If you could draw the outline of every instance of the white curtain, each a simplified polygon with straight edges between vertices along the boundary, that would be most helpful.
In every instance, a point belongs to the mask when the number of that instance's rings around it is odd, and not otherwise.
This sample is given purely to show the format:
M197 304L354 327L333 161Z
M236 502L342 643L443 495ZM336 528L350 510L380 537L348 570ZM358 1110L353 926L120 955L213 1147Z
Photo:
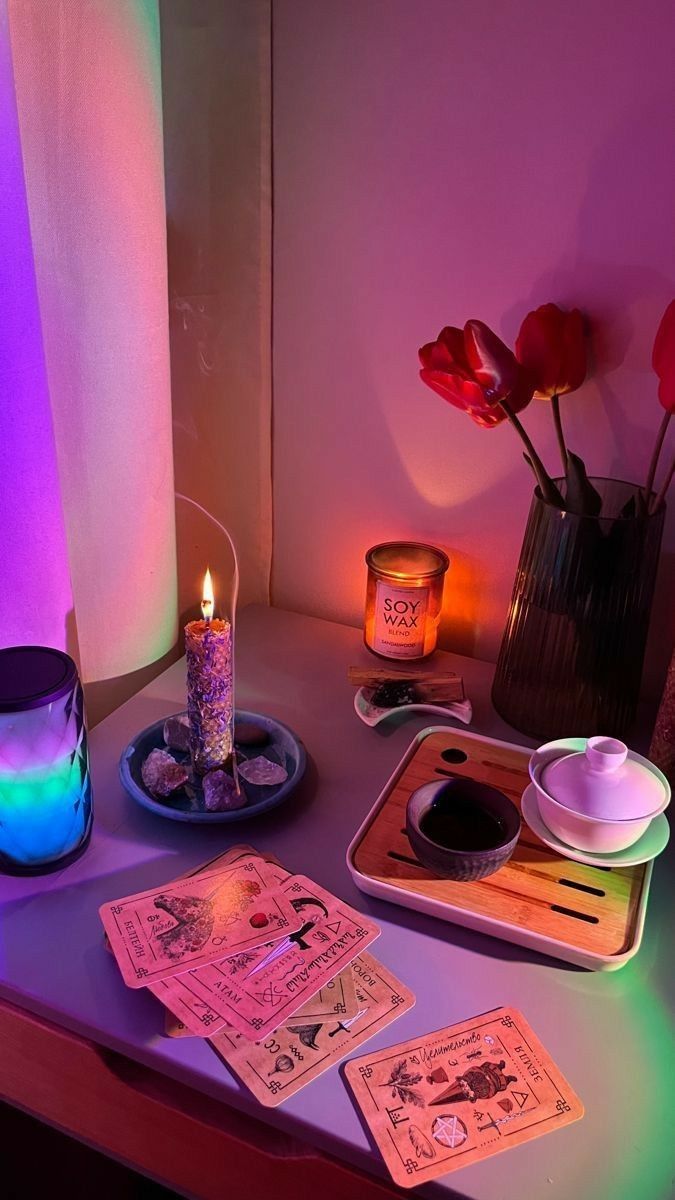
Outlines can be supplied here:
M2 303L2 329L0 333L0 523L2 551L0 560L0 644L51 644L74 649L71 585L43 348L15 97L6 2L0 0L0 299Z
M100 715L145 682L177 648L178 617L195 615L204 566L227 578L230 563L217 527L191 506L179 503L178 571L174 487L207 508L235 537L242 569L242 601L268 601L271 542L270 0L161 0L147 0L0 0L0 196L2 200L0 282L4 323L0 338L0 526L4 545L0 570L0 645L38 643L65 647L76 657Z
M12 545L12 589L6 594L1 633L4 644L38 639L78 650L83 679L99 680L126 674L161 657L176 641L177 605L161 98L159 19L155 0L1 0L5 49L3 85L10 95L12 72L16 99L12 147L14 166L12 193L29 216L33 263L25 235L22 243L24 262L13 282L26 299L28 275L37 285L31 308L32 340L4 347L25 387L21 402L3 386L3 410L17 413L25 435L27 417L40 443L28 452L36 470L44 469L50 484L43 494L20 469L10 504L26 511L26 521L16 523L20 544ZM66 535L50 534L50 578L43 578L41 524L53 528L61 511ZM3 221L9 256L13 255L12 232ZM12 307L12 296L3 298L3 311ZM45 364L37 381L37 362ZM18 452L6 445L7 458ZM2 481L3 504L9 499Z

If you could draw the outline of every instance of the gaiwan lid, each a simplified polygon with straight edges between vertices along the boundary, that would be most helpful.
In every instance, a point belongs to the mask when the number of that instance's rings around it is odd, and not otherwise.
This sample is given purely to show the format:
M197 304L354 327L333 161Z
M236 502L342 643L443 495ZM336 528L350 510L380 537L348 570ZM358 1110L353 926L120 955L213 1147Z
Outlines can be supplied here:
M647 760L629 751L624 743L615 739L599 736L588 739L584 752L567 754L555 759L544 768L541 778L542 785L547 793L563 806L588 816L610 820L628 820L649 817L664 809L669 796L658 774Z

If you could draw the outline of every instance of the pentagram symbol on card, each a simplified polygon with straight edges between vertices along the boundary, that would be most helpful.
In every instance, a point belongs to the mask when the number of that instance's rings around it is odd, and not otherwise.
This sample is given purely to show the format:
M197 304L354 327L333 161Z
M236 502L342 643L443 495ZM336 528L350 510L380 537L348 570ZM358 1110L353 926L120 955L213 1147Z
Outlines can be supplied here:
M442 1115L434 1119L431 1132L434 1140L449 1148L454 1149L463 1144L468 1135L467 1127L461 1119L455 1115Z

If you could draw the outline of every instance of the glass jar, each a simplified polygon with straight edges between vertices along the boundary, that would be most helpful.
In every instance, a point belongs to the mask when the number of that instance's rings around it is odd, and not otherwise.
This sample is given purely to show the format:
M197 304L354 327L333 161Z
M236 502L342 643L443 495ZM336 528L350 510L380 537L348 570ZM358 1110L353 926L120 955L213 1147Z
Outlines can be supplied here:
M0 869L13 874L39 874L62 868L85 850L92 828L92 801L82 689L74 661L64 652L46 647L26 646L0 649Z
M365 554L368 570L364 638L366 646L380 657L399 660L416 660L425 658L435 650L442 607L444 577L449 565L448 555L435 547L413 542L388 542L374 546Z
M614 479L593 478L591 482L602 498L601 516L575 515L546 502L535 488L492 689L492 701L499 714L518 731L544 741L564 736L591 736L599 734L624 739L635 717L665 516L665 504L651 514L641 514L635 502L639 486ZM564 480L555 481L563 489Z

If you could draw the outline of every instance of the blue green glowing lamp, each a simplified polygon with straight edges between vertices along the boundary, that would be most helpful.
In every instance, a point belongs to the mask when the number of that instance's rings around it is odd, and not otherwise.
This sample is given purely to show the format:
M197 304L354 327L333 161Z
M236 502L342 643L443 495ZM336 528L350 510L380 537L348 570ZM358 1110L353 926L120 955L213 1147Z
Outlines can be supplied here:
M47 647L25 646L0 649L0 870L14 874L40 874L64 868L87 848L92 826L92 798L82 689L75 664L65 652Z

